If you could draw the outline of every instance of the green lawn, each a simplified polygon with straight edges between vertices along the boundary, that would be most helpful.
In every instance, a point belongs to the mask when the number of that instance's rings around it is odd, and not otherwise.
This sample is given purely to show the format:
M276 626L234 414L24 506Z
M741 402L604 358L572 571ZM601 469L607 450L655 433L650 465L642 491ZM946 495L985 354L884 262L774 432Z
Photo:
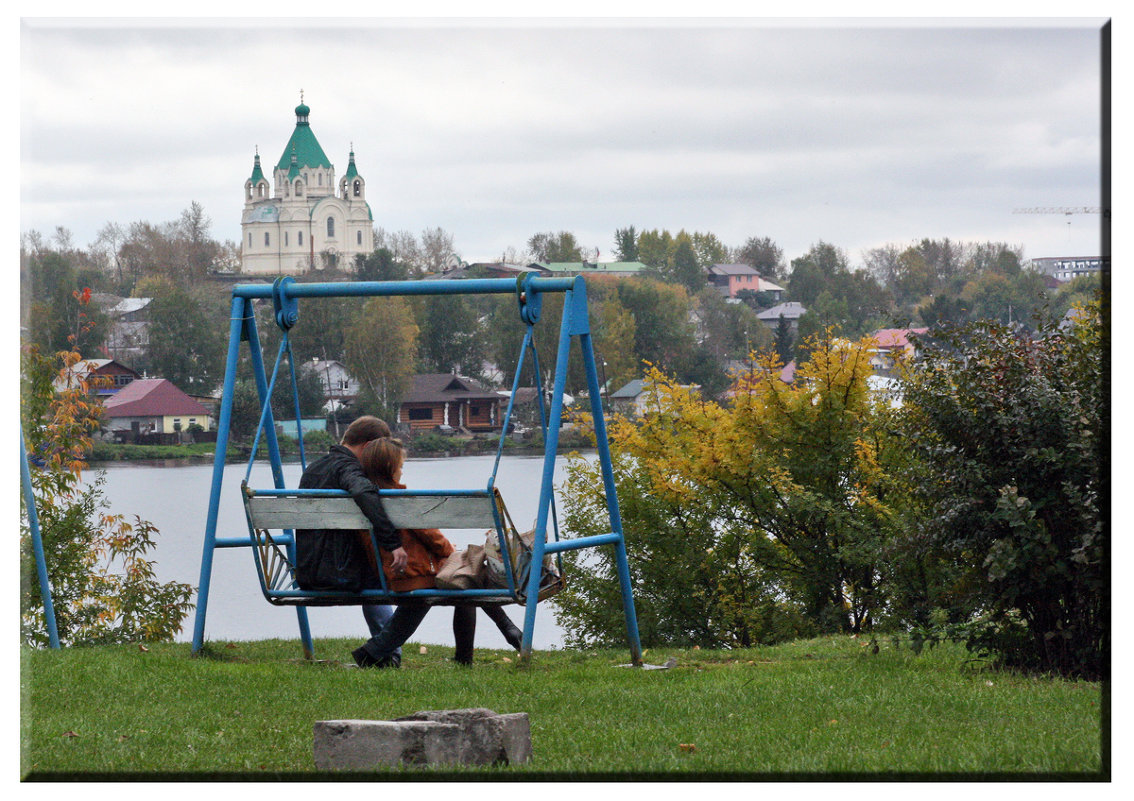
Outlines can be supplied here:
M316 654L326 661L304 662L298 641L213 642L195 659L186 644L76 648L59 651L21 650L21 775L28 780L79 774L88 778L320 778L312 759L314 721L339 718L389 719L421 710L486 707L499 713L528 712L535 757L526 765L435 771L416 769L382 771L389 778L533 779L732 778L987 778L1106 779L1110 761L1103 761L1100 684L981 671L970 665L959 647L940 647L917 656L884 640L877 655L860 638L836 637L740 651L660 650L645 653L648 664L678 658L673 669L645 671L618 666L628 661L627 650L537 652L528 666L506 651L481 650L471 670L449 662L451 647L407 645L402 670L361 670L343 667L354 640L316 640Z

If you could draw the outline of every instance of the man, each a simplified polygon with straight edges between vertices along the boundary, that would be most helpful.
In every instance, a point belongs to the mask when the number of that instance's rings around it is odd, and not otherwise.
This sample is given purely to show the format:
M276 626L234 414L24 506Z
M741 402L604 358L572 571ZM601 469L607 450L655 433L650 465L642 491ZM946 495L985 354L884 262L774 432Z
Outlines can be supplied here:
M406 569L407 555L401 544L401 534L394 529L382 506L378 490L363 473L359 457L366 444L372 440L390 436L389 427L376 417L364 416L352 422L345 431L340 445L332 446L328 454L310 464L304 472L299 483L299 488L340 489L349 492L371 524L379 547L391 553L394 572ZM380 586L364 545L355 531L313 529L296 532L296 579L302 589L355 592ZM373 637L379 633L392 614L390 605L363 605L363 612ZM392 652L388 659L395 667L400 661L400 647Z

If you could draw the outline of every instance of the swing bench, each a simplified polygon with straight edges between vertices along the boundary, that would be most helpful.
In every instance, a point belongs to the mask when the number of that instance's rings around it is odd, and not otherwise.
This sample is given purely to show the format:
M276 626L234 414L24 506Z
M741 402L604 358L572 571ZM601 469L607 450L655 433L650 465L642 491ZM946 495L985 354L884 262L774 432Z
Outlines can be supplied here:
M562 552L612 544L633 663L642 661L629 572L589 324L584 278L547 278L527 273L518 278L297 284L291 277L277 278L272 285L246 284L234 286L228 348L193 636L193 653L202 649L214 549L251 546L261 591L271 605L296 607L305 656L314 658L306 607L393 603L416 598L435 605L518 603L525 606L521 658L531 655L537 603L563 588ZM379 588L350 591L305 590L296 583L296 539L311 529L368 532L378 554L373 530L353 498L343 490L286 488L270 402L285 354L288 360L301 465L306 466L295 366L288 331L297 322L299 298L503 293L516 292L521 320L527 324L492 472L484 489L379 490L383 507L395 529L487 529L499 550L498 586L467 589L431 588L400 592L390 590L382 570L378 570ZM574 338L580 343L610 523L609 533L561 539L554 500L553 474L563 407L569 346ZM495 481L527 353L531 355L545 450L535 525L531 537L518 535ZM241 493L248 529L247 538L217 538L216 533L240 344L246 340L261 410ZM563 292L564 300L553 387L546 399L533 334L545 292ZM253 301L271 299L276 323L283 333L278 356L269 381L257 331ZM248 484L263 435L273 473L273 488L255 489Z
M368 532L376 554L378 546L369 521L349 494L341 490L253 490L243 483L240 490L253 539L257 573L265 599L275 605L335 606L374 603L393 603L413 597L434 605L523 603L531 555L516 531L498 489L477 491L380 490L383 506L395 529L489 529L489 537L496 535L507 580L507 587L476 589L421 589L397 593L388 588L384 571L377 571L382 588L348 592L301 589L296 581L294 561L288 548L305 529L318 529ZM563 587L562 570L546 572L541 581L538 599L543 600Z

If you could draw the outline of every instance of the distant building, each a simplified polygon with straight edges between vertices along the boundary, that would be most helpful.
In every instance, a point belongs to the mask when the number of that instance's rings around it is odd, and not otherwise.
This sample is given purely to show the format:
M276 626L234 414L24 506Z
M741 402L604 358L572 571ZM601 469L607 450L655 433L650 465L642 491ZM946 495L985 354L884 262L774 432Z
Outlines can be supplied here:
M608 397L614 411L629 415L641 416L657 410L655 389L651 383L643 379L633 379ZM682 388L695 391L700 389L700 385L680 385Z
M754 268L746 264L712 264L707 271L707 279L709 284L717 288L725 297L736 298L741 291L748 290L755 292L768 292L777 304L781 300L784 289L776 284L761 277Z
M99 378L104 380L97 382L102 385L91 388L97 397L109 398L134 381L140 378L139 374L132 369L112 359L83 359L70 368L69 375L75 380L89 380L93 378ZM56 390L66 389L66 379L57 378L54 383Z
M532 265L538 267L547 274L552 276L599 275L609 275L617 277L632 277L640 275L651 270L648 266L640 262L583 262L539 262Z
M910 339L911 335L925 334L929 328L895 328L879 329L870 335L876 342L870 361L876 375L883 377L891 377L900 358L909 358L916 355L916 348Z
M113 359L129 363L144 356L148 350L150 319L149 314L150 298L125 298L99 293L96 301L109 320L105 345L106 350Z
M103 428L109 432L131 432L134 436L158 433L173 433L186 431L191 424L199 425L206 431L211 428L211 419L208 410L166 379L136 379L104 402L107 421Z
M1105 269L1109 269L1109 259L1098 257L1047 257L1032 259L1029 263L1032 268L1065 282L1084 275L1098 274Z
M336 360L323 360L316 359L303 363L300 367L300 373L315 373L322 384L325 406L329 412L349 405L357 398L359 389L357 380L350 374L342 363Z
M257 151L252 174L245 182L245 200L242 218L242 273L248 275L298 274L334 266L348 270L353 269L355 256L373 252L373 218L365 193L365 181L357 170L353 148L350 152L347 170L337 184L335 170L312 131L309 122L309 107L302 103L295 108L296 126L280 158L273 168L271 184L263 172Z
M780 316L784 318L790 325L793 335L798 333L798 321L807 311L800 302L784 302L764 311L757 313L757 317L774 333L779 325Z
M506 402L498 392L488 389L472 379L450 374L415 374L399 409L397 423L409 425L412 430L430 430L438 427L475 432L498 431L503 425L502 404Z

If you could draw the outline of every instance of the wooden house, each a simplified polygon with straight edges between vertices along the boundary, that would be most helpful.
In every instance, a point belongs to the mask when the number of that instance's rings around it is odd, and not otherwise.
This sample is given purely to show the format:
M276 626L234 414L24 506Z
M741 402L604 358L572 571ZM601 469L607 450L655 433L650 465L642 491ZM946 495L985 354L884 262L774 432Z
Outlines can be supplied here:
M484 387L472 379L445 373L415 375L408 391L399 408L398 423L408 425L413 430L430 430L441 427L472 432L498 432L502 425L504 400L499 393Z

